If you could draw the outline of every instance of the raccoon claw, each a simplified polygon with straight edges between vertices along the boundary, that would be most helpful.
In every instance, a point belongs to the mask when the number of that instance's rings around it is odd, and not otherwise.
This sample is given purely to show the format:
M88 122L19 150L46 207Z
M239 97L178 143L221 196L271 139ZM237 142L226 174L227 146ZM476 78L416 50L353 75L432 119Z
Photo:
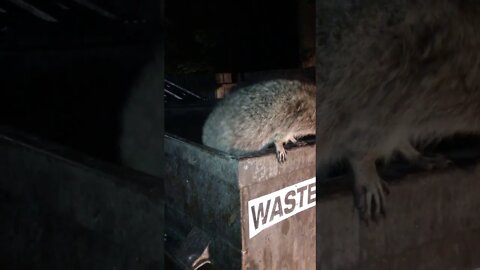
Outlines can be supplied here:
M355 196L356 205L359 211L360 217L366 224L368 227L370 219L371 220L376 222L378 218L386 216L386 200L385 196L389 193L388 187L385 181L378 179L378 180L361 184L356 184L354 192Z
M442 169L447 167L453 164L453 162L444 156L442 155L437 155L433 157L427 157L423 156L419 157L416 161L417 166L418 166L423 169L427 170L436 169Z
M279 163L283 163L286 162L286 154L287 154L286 150L282 149L283 150L279 150L275 153L277 153L277 159Z
M283 163L286 161L286 157L287 153L284 147L284 141L277 141L275 142L276 156L279 163Z

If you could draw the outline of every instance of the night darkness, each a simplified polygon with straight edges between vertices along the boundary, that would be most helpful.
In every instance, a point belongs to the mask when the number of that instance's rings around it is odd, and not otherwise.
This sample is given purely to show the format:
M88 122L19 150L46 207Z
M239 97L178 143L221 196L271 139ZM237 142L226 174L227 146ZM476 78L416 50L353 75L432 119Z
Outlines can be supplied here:
M159 2L149 1L141 5L133 2L125 1L106 3L102 1L96 3L107 15L74 1L67 1L60 3L36 1L27 2L52 17L57 22L51 22L33 15L27 10L11 2L7 1L0 6L5 12L0 13L0 50L2 90L0 94L1 115L0 120L2 125L12 126L43 138L64 144L97 157L115 162L118 153L117 138L119 134L119 116L129 92L143 66L148 62L163 37L161 25Z
M185 72L231 72L294 68L300 66L299 52L298 15L298 5L296 1L285 1L281 5L274 1L257 1L253 0L245 1L182 1L167 1L166 6L166 27L167 31L166 54L167 73Z

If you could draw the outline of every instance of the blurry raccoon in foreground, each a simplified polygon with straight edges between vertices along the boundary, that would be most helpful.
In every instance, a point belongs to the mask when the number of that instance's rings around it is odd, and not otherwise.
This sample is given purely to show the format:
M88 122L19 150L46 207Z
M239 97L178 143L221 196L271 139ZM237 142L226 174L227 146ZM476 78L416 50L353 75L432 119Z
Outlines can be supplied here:
M336 42L319 51L319 83L318 124L317 145L319 152L317 170L328 163L346 157L352 166L355 178L354 187L357 205L363 218L368 219L384 213L386 186L377 173L375 161L379 159L388 160L397 151L411 161L422 164L428 168L447 165L449 161L440 156L429 158L421 155L410 143L418 141L431 141L458 133L480 133L480 1L466 0L399 0L389 4L388 8L367 8L355 26L345 31Z
M260 150L273 143L275 145L278 162L286 162L286 152L283 144L290 142L297 143L297 139L309 135L315 135L315 123L316 109L315 105L316 91L316 85L294 80L277 79L262 82L241 88L233 92L218 104L208 117L203 128L202 142L206 145L232 154L243 154Z
M156 51L151 60L143 69L126 102L121 119L122 132L119 143L120 147L120 154L122 163L132 168L157 176L162 176L163 172L161 162L163 154L163 99L162 97L164 84L163 77L163 59L161 51Z

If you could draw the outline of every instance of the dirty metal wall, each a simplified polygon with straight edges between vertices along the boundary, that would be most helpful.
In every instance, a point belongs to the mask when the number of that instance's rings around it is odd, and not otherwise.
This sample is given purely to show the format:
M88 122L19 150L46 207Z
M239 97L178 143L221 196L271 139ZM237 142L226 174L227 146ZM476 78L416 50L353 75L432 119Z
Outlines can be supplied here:
M279 166L274 153L268 151L255 156L235 158L203 146L168 134L165 139L165 176L167 236L166 252L186 268L193 262L187 256L198 256L209 245L210 257L216 269L315 269L315 212L313 207L267 228L251 238L249 236L248 201L311 178L315 176L314 145L289 150L287 163Z
M199 255L210 241L209 250L220 269L240 269L241 255L240 201L237 182L236 184L238 161L230 157L221 156L216 153L200 147L201 146L175 137L166 136L164 141L165 155L165 192L167 231L166 252L184 264L191 264L186 258L193 254ZM208 235L208 241L202 246L202 250L185 250L178 239L174 239L174 234L182 234L186 235L192 230L193 226L197 227ZM187 242L183 246L188 246L188 243L196 240L187 238L180 242ZM184 232L179 230L185 227Z
M163 264L163 222L164 206L162 197L163 185L159 179L92 159L57 145L42 142L33 137L2 129L0 135L0 269L161 269Z
M453 269L472 270L480 267L480 258L478 254L480 247L480 200L478 194L480 190L480 165L462 169L449 169L431 173L426 172L411 175L400 181L391 182L390 187L391 192L388 198L388 215L384 221L367 227L359 221L350 192L341 192L318 198L317 205L318 269L355 270L397 269L448 270Z

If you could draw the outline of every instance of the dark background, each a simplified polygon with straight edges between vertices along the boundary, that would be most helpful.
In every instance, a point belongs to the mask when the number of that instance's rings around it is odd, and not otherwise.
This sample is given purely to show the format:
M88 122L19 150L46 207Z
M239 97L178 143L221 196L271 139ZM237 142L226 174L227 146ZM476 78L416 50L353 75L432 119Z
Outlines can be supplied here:
M153 52L162 42L163 34L161 21L162 7L160 1L143 1L139 3L132 1L90 1L108 13L108 16L70 0L59 1L25 1L31 5L47 13L56 20L52 22L35 16L30 12L8 1L1 2L0 6L5 12L0 13L0 125L13 127L48 140L56 142L93 156L111 161L118 161L118 138L120 130L120 113L131 88L142 68L152 56Z
M166 24L166 73L215 72L229 72L292 68L300 66L299 54L298 33L298 1L285 1L281 3L274 1L257 1L253 0L245 1L204 1L172 0L165 3Z

